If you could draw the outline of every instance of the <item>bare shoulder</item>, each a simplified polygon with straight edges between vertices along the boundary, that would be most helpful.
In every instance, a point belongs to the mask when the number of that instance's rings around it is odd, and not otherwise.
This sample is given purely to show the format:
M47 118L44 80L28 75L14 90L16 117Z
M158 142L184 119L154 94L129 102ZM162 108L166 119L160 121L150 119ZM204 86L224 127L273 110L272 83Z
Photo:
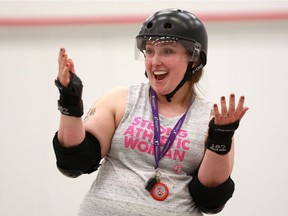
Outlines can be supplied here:
M128 87L117 87L119 88L110 89L112 90L108 91L106 95L105 96L105 97L116 100L116 101L121 102L118 100L124 100L122 99L126 100L125 99L127 100L128 94ZM118 98L115 98L116 97Z
M101 152L103 158L109 150L111 143L112 138L114 133L120 122L125 112L128 95L128 88L116 88L111 90L104 95L95 102L88 112L84 120L84 125L86 130L94 135L100 141L101 145Z
M111 90L105 95L107 101L108 99L109 103L109 106L111 110L114 114L115 118L115 123L116 127L118 126L125 112L127 102L128 98L128 88L126 87L122 87L120 88L115 88Z
M120 122L124 114L128 97L128 88L126 87L121 87L117 88L114 88L110 90L95 102L88 112L84 120L85 123L89 118L95 114L96 110L103 110L103 112L108 112L115 117L115 123L117 123L119 118L120 118Z

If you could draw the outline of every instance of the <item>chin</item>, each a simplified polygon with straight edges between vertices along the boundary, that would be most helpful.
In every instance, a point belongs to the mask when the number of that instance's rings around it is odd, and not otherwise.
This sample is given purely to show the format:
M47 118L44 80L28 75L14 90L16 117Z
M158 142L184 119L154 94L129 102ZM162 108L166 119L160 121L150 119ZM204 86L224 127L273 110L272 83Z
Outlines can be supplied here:
M170 93L175 89L177 85L174 86L173 84L169 83L165 80L161 80L161 81L154 79L152 80L150 80L150 84L156 93L160 94L161 95L165 95ZM174 87L171 87L172 86Z
M152 85L152 87L157 94L164 96L172 92L174 90L170 90L166 88L163 86L156 85Z

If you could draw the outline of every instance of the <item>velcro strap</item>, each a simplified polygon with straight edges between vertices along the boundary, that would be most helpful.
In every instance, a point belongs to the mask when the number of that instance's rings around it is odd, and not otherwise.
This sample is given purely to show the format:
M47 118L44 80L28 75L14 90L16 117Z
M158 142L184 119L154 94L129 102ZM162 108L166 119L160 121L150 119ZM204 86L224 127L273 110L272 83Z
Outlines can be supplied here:
M62 100L58 100L58 110L63 114L68 116L81 117L84 113L83 108L83 104L82 100L80 101L78 105L74 106L69 106L65 105L60 101Z
M239 126L239 120L236 121L232 123L224 125L216 125L215 122L215 116L214 119L213 117L209 123L209 128L213 129L215 131L229 132L233 131L234 132Z
M214 117L210 122L209 124L209 128L208 135L206 142L206 148L218 154L222 155L226 154L231 150L232 138L236 129L239 127L239 120L236 121L230 124L224 125L216 125L214 121Z

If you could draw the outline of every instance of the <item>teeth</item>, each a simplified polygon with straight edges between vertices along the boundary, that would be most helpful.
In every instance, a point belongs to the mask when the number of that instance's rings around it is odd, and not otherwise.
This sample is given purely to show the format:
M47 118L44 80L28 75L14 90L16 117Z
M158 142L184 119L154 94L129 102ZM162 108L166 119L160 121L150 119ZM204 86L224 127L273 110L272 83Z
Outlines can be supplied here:
M167 72L165 71L154 71L155 76L156 75L160 75L167 74Z

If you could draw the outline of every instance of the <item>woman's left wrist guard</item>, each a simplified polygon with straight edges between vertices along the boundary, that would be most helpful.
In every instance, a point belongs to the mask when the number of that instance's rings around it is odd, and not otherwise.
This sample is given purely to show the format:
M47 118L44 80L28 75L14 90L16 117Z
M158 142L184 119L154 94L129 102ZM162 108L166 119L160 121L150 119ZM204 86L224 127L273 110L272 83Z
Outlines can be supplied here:
M232 138L236 129L238 128L239 124L239 120L236 121L232 123L225 125L216 125L214 121L216 119L214 118L210 121L209 125L208 136L205 144L206 148L218 154L223 155L224 155L230 152L232 143Z
M69 71L70 75L70 80L71 78L69 85L65 88L61 83L58 78L55 80L55 84L59 91L60 95L58 102L58 110L64 115L77 117L81 117L83 114L83 108L82 93L83 85L81 79L75 74Z

